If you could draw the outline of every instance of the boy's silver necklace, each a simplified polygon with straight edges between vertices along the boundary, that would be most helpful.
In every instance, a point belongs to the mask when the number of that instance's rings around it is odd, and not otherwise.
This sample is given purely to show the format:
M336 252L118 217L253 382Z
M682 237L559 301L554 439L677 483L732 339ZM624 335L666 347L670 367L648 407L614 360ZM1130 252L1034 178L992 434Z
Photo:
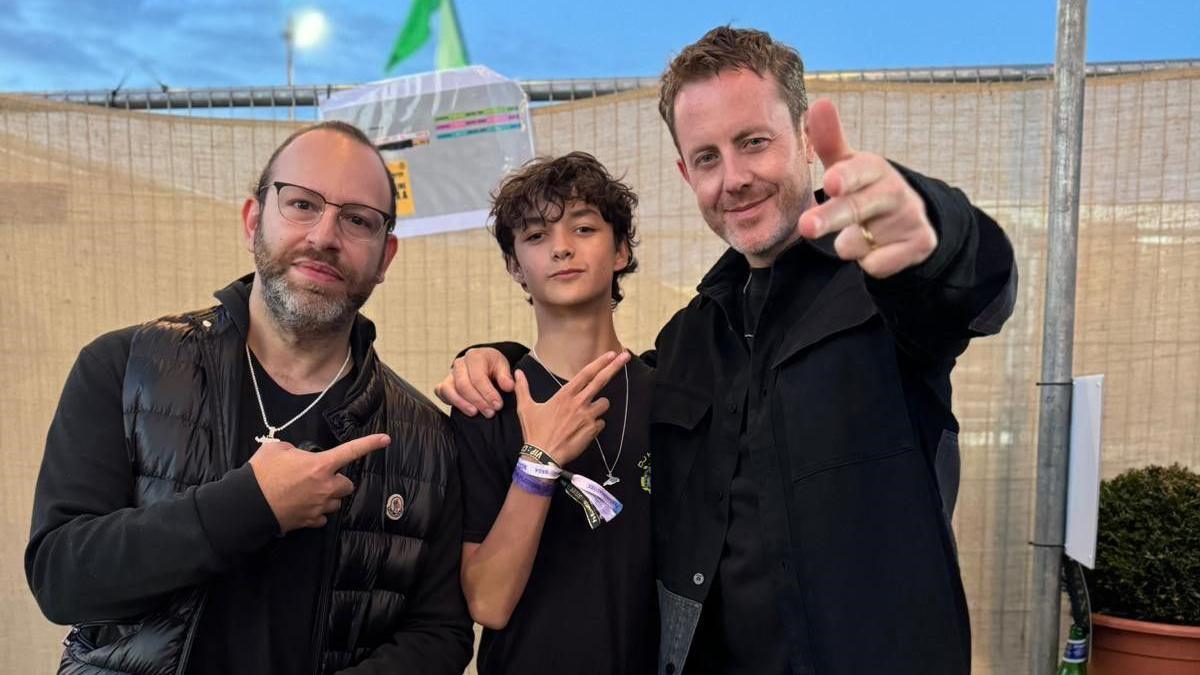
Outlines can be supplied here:
M605 488L621 481L614 473L623 451L628 414L628 407L630 395L630 389L628 371L628 362L623 367L626 388L623 418L618 451L610 466L598 436L593 439L600 452L607 474L606 480L602 484ZM551 372L538 355L535 349L531 348L530 355L556 383L560 389L566 384Z

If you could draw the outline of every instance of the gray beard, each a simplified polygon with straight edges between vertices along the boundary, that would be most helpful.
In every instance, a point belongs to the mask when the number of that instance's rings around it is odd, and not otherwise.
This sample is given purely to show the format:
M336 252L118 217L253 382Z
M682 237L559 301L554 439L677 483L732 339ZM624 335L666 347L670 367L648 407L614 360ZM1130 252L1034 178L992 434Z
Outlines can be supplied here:
M351 290L341 297L327 295L326 290L314 285L298 289L292 287L286 275L289 265L273 258L263 239L261 225L254 235L254 255L256 270L256 281L262 285L264 303L278 326L294 335L321 336L337 333L349 327L357 313L369 298L371 288L360 289L352 285Z

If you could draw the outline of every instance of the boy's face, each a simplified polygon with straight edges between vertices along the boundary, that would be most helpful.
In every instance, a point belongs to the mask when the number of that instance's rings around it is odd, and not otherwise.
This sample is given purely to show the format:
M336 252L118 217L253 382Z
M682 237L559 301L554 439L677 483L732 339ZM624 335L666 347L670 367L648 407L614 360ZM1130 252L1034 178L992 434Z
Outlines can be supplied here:
M617 250L612 226L604 220L596 208L582 201L573 200L565 203L561 218L548 224L535 214L531 214L524 229L514 231L514 246L515 262L510 265L510 274L529 293L536 307L549 308L563 308L596 305L609 308L613 275L628 264L628 252L624 246Z

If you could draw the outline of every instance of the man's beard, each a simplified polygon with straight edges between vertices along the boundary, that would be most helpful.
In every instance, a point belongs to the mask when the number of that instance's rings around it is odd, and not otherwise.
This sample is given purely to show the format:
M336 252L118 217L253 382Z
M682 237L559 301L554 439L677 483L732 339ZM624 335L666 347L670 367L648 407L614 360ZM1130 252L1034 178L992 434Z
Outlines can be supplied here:
M256 282L261 284L265 305L278 325L293 334L312 336L335 333L350 325L358 311L370 296L375 284L371 281L364 281L351 274L340 265L336 255L312 249L307 250L295 256L276 255L267 247L261 224L254 233L253 248L256 270ZM315 284L298 284L294 286L287 276L292 260L299 255L311 260L336 268L346 282L348 289L345 293L337 293Z
M779 220L771 225L764 238L756 242L744 241L734 226L721 221L720 225L725 233L724 238L727 244L743 255L763 256L772 253L777 255L799 238L798 221L801 214L813 204L813 197L809 182L798 181L794 183L781 183L776 196L779 212Z

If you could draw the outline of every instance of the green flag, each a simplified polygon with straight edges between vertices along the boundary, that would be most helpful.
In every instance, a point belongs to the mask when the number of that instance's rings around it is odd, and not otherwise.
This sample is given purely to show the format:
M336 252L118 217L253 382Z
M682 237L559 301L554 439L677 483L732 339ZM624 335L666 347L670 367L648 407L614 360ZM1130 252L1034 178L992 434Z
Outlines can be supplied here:
M469 61L461 33L456 11L452 0L441 0L440 30L435 63L437 69L459 68L468 65Z
M438 69L461 67L467 65L468 59L452 0L413 0L409 15L394 44L392 52L385 67L385 72L389 72L397 65L417 52L431 38L430 21L434 13L440 10L440 29L435 63Z

